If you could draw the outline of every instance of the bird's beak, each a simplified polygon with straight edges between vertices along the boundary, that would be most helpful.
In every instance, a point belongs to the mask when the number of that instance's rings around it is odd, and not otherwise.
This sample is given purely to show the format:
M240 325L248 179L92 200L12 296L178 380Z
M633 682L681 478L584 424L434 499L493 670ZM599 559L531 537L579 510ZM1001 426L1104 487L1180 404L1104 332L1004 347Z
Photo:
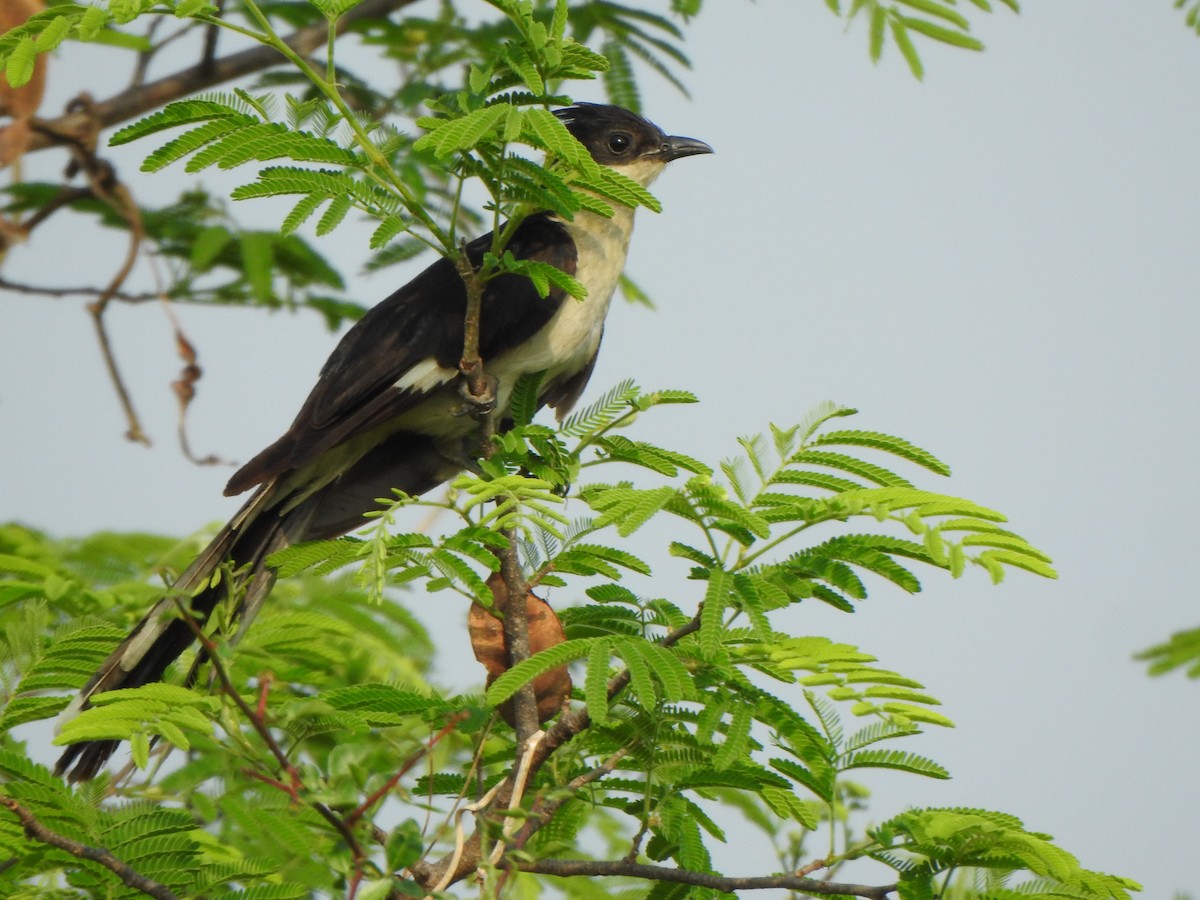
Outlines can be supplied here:
M713 148L705 142L692 138L680 136L669 136L663 147L663 156L667 162L688 156L714 153Z

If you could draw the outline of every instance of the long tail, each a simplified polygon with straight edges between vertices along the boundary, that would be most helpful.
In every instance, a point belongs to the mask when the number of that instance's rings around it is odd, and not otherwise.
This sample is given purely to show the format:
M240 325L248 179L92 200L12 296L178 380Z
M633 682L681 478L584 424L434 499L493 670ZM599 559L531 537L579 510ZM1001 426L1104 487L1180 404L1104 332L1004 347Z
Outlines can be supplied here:
M239 636L245 631L270 592L276 574L265 562L271 554L300 541L337 537L363 524L363 514L377 505L376 497L387 496L393 486L412 494L423 493L452 476L463 464L444 455L439 440L426 436L398 431L342 470L337 477L307 493L294 488L304 479L291 477L292 494L270 481L262 486L178 579L167 596L160 600L99 668L61 718L61 722L86 708L94 695L115 689L137 687L161 679L167 667L193 643L195 637L187 622L177 616L177 602L187 603L195 620L202 624L233 587L238 600ZM55 771L77 782L93 778L119 744L115 740L94 740L71 745L58 760ZM237 574L236 579L213 577L224 565Z
M214 585L214 576L224 565L238 574L233 586L240 598L236 615L240 618L243 632L262 604L275 581L275 571L266 565L266 557L300 539L304 525L294 511L281 515L271 504L270 489L258 492L221 531L147 614L98 669L60 719L64 722L89 706L91 698L100 693L121 688L132 688L160 680L168 666L196 640L188 623L178 616L177 603L181 599L197 622L204 623L215 607L228 595L231 578L219 577ZM57 774L67 773L70 781L83 781L94 777L120 743L114 740L95 740L69 745L54 767Z

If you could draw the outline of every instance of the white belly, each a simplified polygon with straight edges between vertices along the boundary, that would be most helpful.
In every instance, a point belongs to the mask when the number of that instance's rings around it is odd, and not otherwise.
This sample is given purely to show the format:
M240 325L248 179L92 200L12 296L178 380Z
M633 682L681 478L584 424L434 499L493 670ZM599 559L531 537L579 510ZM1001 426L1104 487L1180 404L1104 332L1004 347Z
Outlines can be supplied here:
M486 368L501 381L499 408L506 408L511 391L521 376L545 370L547 382L561 376L569 377L583 369L597 352L610 302L624 267L633 220L632 209L621 208L611 220L584 211L578 214L575 221L563 223L577 247L577 266L575 277L587 290L587 295L582 301L568 296L548 323L526 343L490 362Z
M486 372L498 380L496 409L506 410L517 381L523 376L545 370L547 383L556 378L569 377L582 370L597 352L607 312L625 263L633 217L632 209L619 207L611 220L582 211L574 222L563 223L576 245L578 262L575 277L589 291L582 301L567 296L552 318L538 332L520 346L486 362ZM461 399L449 391L439 400L431 398L401 418L397 425L429 433L467 433L474 425L470 417L461 415ZM429 392L457 381L457 369L443 368L431 359L418 364L395 386Z

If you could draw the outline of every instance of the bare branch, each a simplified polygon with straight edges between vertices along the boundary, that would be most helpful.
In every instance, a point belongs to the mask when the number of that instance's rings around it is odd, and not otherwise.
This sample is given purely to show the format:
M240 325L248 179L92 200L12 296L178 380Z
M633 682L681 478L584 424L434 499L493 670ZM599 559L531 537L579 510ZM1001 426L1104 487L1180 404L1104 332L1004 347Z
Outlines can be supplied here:
M59 834L38 821L33 814L11 798L0 795L0 804L16 815L29 838L65 851L76 857L98 863L116 874L124 884L158 900L179 900L178 896L166 886L142 875L107 850L88 846Z
M0 288L17 293L40 296L53 297L87 296L98 297L108 292L107 289L92 287L66 287L56 288L44 287L14 282L0 277ZM160 295L156 292L148 292L133 294L116 291L109 294L109 299L132 303L141 303L159 299Z
M95 154L100 126L93 114L90 95L82 94L72 102L71 107L85 117L84 123L69 144L73 160L67 170L69 176L78 170L85 176L91 193L125 221L129 230L129 246L122 264L105 289L88 308L93 320L104 361L127 421L126 438L149 446L150 440L143 430L113 353L104 321L104 314L112 297L121 287L132 270L144 235L140 211L129 190L118 179L112 166Z
M862 897L871 900L883 900L898 889L896 884L876 886L821 881L792 874L743 877L730 877L675 868L620 861L603 861L547 859L534 861L508 861L507 865L525 872L558 876L611 877L628 877L705 887L729 893L746 890L783 889L816 896L840 895Z

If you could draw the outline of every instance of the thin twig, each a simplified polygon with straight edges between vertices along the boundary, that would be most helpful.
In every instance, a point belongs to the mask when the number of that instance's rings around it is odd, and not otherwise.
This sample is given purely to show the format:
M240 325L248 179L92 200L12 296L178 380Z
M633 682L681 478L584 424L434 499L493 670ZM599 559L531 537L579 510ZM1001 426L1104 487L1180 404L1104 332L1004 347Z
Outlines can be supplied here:
M68 144L72 154L72 162L67 171L69 176L76 170L83 173L87 180L90 192L126 222L130 234L129 243L124 260L104 291L87 308L92 317L105 365L127 420L126 439L147 445L151 443L143 429L119 370L104 321L104 314L112 297L120 288L133 269L144 234L140 211L130 192L117 178L112 166L97 156L96 149L100 125L92 115L93 102L89 94L83 93L68 106L88 117L85 123L76 133L75 139Z
M56 196L45 203L19 225L20 232L23 239L27 239L31 232L58 210L79 200L91 197L93 193L87 188L70 188L63 185ZM92 289L94 293L99 293L99 289Z
M134 70L131 76L129 86L134 88L139 87L144 83L146 73L154 54L158 48L153 43L154 35L166 19L153 17L144 35L144 39L148 45L148 49L138 50ZM162 43L168 43L170 38Z
M13 282L0 277L0 289L31 295L54 297L86 296L97 297L109 292L107 288L85 287L73 287L51 288ZM109 300L133 303L141 303L160 299L158 292L148 292L133 294L116 291L110 293ZM84 191L85 195L90 196L90 191Z
M624 747L619 749L601 764L571 780L553 799L536 802L526 822L511 843L513 849L522 849L535 832L549 821L563 804L574 797L582 788L612 773L621 759L628 755L629 749Z
M798 876L806 876L816 871L829 867L829 862L825 859L817 859L793 873Z
M220 27L214 24L209 24L206 29L204 37L204 46L200 66L201 72L211 72L216 62L216 51L220 33ZM216 15L221 16L224 12L224 0L216 0Z
M520 757L508 807L512 809L519 809L531 772L531 761L538 745L544 737L544 732L538 730L525 743ZM515 816L508 816L501 831L501 836L493 848L488 860L489 864L496 865L503 855L506 845L517 829L519 822Z
M176 598L176 607L185 623L199 642L224 692L234 703L242 714L251 724L288 777L292 787L278 785L292 796L296 796L303 785L298 772L271 733L264 717L260 717L236 689L217 654L217 646L205 633L180 598ZM331 825L342 837L351 851L357 868L367 861L368 857L350 828L339 815L323 803L308 798L309 805Z
M862 897L871 900L883 900L898 889L896 884L875 886L821 881L793 874L743 877L731 877L676 868L618 861L545 859L533 861L511 859L505 864L525 872L558 876L608 877L632 877L655 881L692 885L730 893L746 890L783 889L816 896L838 895Z
M393 789L403 776L407 773L435 747L437 743L453 730L455 726L469 716L466 710L454 714L436 734L404 763L396 773L392 776L377 790L370 795L344 819L346 824L351 827L367 812Z
M39 822L32 813L11 798L0 795L0 804L15 814L21 823L27 836L41 843L61 849L74 856L96 862L113 872L127 886L159 900L179 900L178 896L165 885L142 875L106 849L90 847L56 832Z

